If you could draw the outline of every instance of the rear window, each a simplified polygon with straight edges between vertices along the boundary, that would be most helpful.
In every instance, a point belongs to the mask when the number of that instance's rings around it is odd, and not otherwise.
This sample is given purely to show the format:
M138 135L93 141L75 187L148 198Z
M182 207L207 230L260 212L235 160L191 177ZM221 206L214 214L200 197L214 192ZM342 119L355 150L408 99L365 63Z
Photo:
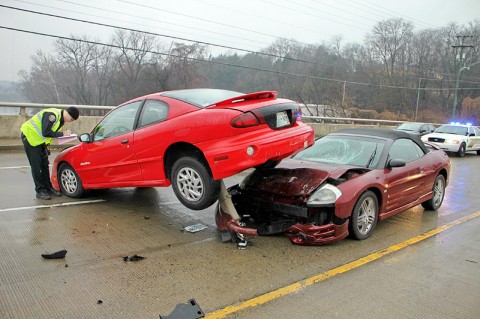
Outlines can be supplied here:
M245 95L243 93L232 91L216 89L190 89L186 90L171 91L161 94L164 96L183 101L201 108L204 108L209 105L235 97Z

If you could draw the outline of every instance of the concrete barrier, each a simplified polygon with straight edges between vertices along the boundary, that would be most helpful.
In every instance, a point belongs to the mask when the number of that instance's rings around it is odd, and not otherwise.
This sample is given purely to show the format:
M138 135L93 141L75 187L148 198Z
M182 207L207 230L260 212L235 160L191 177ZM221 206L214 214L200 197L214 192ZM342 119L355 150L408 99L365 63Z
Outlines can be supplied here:
M23 115L0 115L0 139L20 138L20 128L23 123L31 118L31 116ZM102 117L98 116L81 116L77 121L66 123L63 129L70 129L74 134L79 134L91 131L96 124Z
M31 118L31 116L23 115L0 115L0 139L12 139L19 138L21 125L26 121ZM332 132L334 132L344 128L363 127L378 127L393 128L396 126L380 125L348 124L321 123L306 123L314 129L316 136L323 136ZM65 124L64 129L69 129L74 133L79 134L89 132L91 131L102 117L100 116L82 116L76 121Z

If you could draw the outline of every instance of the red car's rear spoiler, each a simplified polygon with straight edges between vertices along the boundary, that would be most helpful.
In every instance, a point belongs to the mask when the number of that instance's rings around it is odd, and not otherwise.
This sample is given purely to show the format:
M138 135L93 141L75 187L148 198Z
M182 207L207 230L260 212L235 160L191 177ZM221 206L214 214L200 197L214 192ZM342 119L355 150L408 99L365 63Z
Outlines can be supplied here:
M259 91L261 92L256 92L243 95L225 100L209 105L207 108L220 107L227 107L232 105L233 104L250 100L272 99L275 99L277 95L277 91Z

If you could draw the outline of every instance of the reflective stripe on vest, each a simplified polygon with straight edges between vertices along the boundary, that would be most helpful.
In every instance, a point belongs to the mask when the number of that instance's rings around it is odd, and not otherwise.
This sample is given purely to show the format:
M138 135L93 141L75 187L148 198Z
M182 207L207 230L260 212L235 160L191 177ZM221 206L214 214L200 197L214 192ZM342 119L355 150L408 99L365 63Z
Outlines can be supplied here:
M43 143L49 145L53 139L50 137L44 137L42 131L42 122L43 114L46 112L55 113L56 119L52 127L52 131L56 132L60 126L60 122L62 111L61 109L49 108L50 109L45 109L39 112L35 115L29 120L22 125L21 130L26 137L30 145L37 146Z

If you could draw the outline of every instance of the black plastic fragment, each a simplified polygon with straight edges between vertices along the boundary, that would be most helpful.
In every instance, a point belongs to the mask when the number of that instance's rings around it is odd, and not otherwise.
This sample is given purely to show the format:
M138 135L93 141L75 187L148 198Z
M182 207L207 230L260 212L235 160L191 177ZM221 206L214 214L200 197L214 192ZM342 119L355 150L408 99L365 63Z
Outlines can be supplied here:
M194 299L190 299L186 304L178 304L169 316L164 316L160 315L160 319L194 319L201 318L205 317L205 315Z
M123 259L125 261L138 261L146 258L142 256L141 256L134 254L136 255L128 256L124 256Z
M64 258L67 252L67 250L63 249L65 250L62 250L55 252L51 254L41 254L42 257L46 259L59 259Z

